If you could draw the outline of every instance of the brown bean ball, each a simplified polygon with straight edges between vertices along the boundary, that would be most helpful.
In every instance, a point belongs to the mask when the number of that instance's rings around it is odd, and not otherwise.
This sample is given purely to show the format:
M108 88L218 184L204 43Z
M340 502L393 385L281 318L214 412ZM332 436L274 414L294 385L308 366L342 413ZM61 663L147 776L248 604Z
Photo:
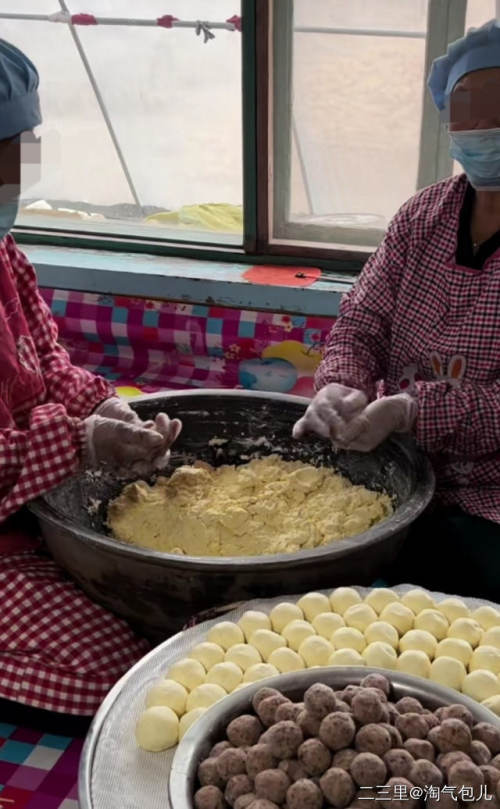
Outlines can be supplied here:
M491 753L489 749L484 742L477 740L472 740L469 751L469 755L473 762L479 766L482 765L486 765L490 762L491 758Z
M474 805L475 809L500 809L500 801L494 794L492 797L491 792L488 797L484 797L477 801L476 801Z
M378 695L371 689L362 689L352 698L351 707L353 715L357 721L364 725L380 722L384 714L382 702Z
M226 805L223 794L219 788L213 785L208 785L200 788L194 795L194 804L197 809L224 809Z
M354 685L348 685L342 692L341 699L347 703L347 704L351 704L353 698L360 690L360 686Z
M310 780L306 779L301 779L290 786L286 795L286 803L287 809L320 809L323 805L323 796L319 787Z
M351 709L350 705L346 702L340 699L336 699L336 710L337 712L341 712L350 713Z
M437 787L441 787L443 783L443 775L440 769L433 763L425 759L419 759L414 762L408 778L415 785L423 788L432 786Z
M410 753L415 760L422 759L426 759L434 763L436 757L435 753L435 749L432 743L428 740L416 739L409 739L404 742L403 748Z
M276 712L278 707L282 704L289 701L282 694L275 694L277 695L269 696L259 702L256 712L263 725L266 727L270 727L276 722Z
M383 756L391 747L391 736L388 730L381 725L373 724L368 724L360 728L356 735L355 742L356 749L360 752L370 752L376 755Z
M221 787L224 782L219 773L217 767L216 757L209 757L200 763L197 774L201 786L212 785Z
M382 758L372 753L367 752L365 753L359 753L352 762L350 770L352 778L359 787L374 787L384 783L387 775L387 768Z
M424 713L424 709L420 701L413 697L406 696L396 701L395 706L400 714L413 713L422 714Z
M500 752L500 730L489 722L481 722L474 725L472 732L472 739L484 742L494 757Z
M331 750L336 751L348 747L352 742L354 738L356 730L355 724L350 714L340 712L336 712L330 714L322 720L319 730L319 737L324 744Z
M394 748L398 748L403 746L403 739L398 729L394 726L389 723L381 723L383 727L387 729L391 737L391 746Z
M304 705L306 710L312 715L322 719L336 710L336 698L333 689L328 686L321 683L316 683L306 690L304 697Z
M364 788L357 792L351 805L352 807L356 807L358 809L366 809L367 805L372 809L379 809L380 805L378 801L379 792L373 788Z
M263 728L259 720L254 715L243 715L236 718L229 723L226 731L229 741L236 747L249 747L257 743L263 731Z
M379 689L389 698L391 691L391 686L389 680L384 676L380 674L376 673L370 673L362 679L361 683L361 687L373 687Z
M298 717L303 710L303 704L289 702L285 702L278 706L275 715L276 722L281 721L297 721Z
M401 734L404 739L425 739L429 732L428 726L423 716L415 712L407 712L400 715L396 720L395 725L397 729Z
M465 752L469 750L472 739L470 728L465 723L458 719L451 718L449 719L444 719L440 725L430 730L428 734L428 739L436 746L439 751L443 753L460 750Z
M271 769L260 772L256 777L255 782L255 793L258 798L264 798L273 802L279 805L283 803L285 799L287 791L291 784L290 778L281 769Z
M449 769L453 764L460 760L470 761L470 757L465 752L461 751L453 751L448 753L443 754L439 754L436 760L436 763L447 777Z
M279 762L279 769L286 773L292 783L302 779L307 778L307 773L302 763L297 759L285 759Z
M373 686L369 686L362 689L362 691L366 693L366 692L371 693L375 696L378 697L383 704L386 705L388 704L388 700L385 692L381 689Z
M246 773L246 762L247 756L246 752L239 748L229 748L221 753L216 759L216 764L218 772L223 782L227 782L232 776Z
M460 720L472 728L474 724L474 719L470 710L465 706L458 703L447 706L444 707L440 721L452 718Z
M417 805L417 800L410 797L410 791L414 785L409 780L403 777L391 777L384 786L384 797L379 797L379 801L383 809L412 809ZM402 795L402 797L394 797L397 795Z
M463 787L472 787L475 793L479 792L480 787L484 782L484 776L480 769L471 761L459 760L450 767L448 773L448 784L457 789Z
M493 766L499 769L500 769L500 754L496 754L492 759L490 763Z
M318 736L321 723L322 720L305 710L302 710L297 719L297 724L301 729L305 738Z
M430 730L434 727L435 727L439 726L440 722L440 721L434 713L430 712L423 715L426 722L429 730Z
M256 797L254 793L250 793L243 795L239 796L235 801L233 809L248 809L249 805L254 801L255 801Z
M302 731L296 723L289 721L282 721L274 725L270 730L268 744L273 755L280 760L285 759L294 758L300 745L301 745L304 739Z
M349 771L353 760L355 759L358 754L357 751L349 748L340 750L334 754L332 761L332 766L337 768L338 767Z
M323 794L330 804L337 809L343 809L350 804L356 793L356 789L352 778L348 772L340 768L331 768L320 778L320 787Z
M228 749L232 746L229 741L225 740L215 744L212 748L209 754L209 757L214 758L220 755L224 750Z
M249 804L248 809L281 809L278 805L266 799L262 799L256 798L253 802Z
M320 776L331 766L331 754L327 747L318 739L308 739L298 748L298 758L302 763L304 768L309 775L314 776Z
M389 716L389 722L393 724L394 724L398 716L399 716L399 712L394 704L389 702L388 704L387 702L387 708Z
M391 776L408 778L415 760L411 754L406 749L390 749L383 757L383 759Z
M256 775L261 771L274 768L277 764L277 760L273 755L268 745L259 743L249 748L246 752L246 772L251 779L255 779Z
M267 698L273 696L279 696L283 697L283 701L286 701L286 698L277 690L273 688L265 687L261 687L255 694L252 700L252 706L255 712L257 712L259 706L262 701Z
M440 792L439 797L428 797L425 802L426 809L457 809L458 804L457 800L453 798L451 794L445 793Z
M245 774L240 774L232 777L227 783L224 795L225 800L230 806L234 806L234 803L239 796L250 793L252 789L252 783L249 777Z
M494 794L498 783L500 779L500 772L497 768L488 764L486 765L481 765L480 769L483 775L484 782L487 788L488 794Z

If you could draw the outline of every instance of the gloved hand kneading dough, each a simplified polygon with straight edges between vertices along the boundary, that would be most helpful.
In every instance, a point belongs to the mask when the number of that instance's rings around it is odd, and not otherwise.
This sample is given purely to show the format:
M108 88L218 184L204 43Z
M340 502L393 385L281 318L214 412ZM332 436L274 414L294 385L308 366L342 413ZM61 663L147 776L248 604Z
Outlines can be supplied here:
M166 413L160 413L156 416L153 425L155 430L163 436L164 442L164 451L156 458L154 466L159 470L164 468L168 462L170 454L170 448L176 440L182 429L182 422L178 419L170 419Z
M368 404L363 411L338 430L334 443L338 448L366 452L372 451L384 441L394 432L403 433L411 431L417 415L417 402L407 394L403 393L380 398Z
M164 456L167 450L165 437L157 430L144 427L110 418L106 418L98 415L93 415L84 420L85 430L85 444L83 452L83 460L86 465L95 467L105 463L116 468L131 468L151 471L160 457Z
M368 399L365 393L359 390L335 383L330 383L321 389L312 400L303 417L294 425L292 434L294 438L299 439L309 432L315 433L321 437L328 439L336 440L337 436L351 419L360 414L367 404Z

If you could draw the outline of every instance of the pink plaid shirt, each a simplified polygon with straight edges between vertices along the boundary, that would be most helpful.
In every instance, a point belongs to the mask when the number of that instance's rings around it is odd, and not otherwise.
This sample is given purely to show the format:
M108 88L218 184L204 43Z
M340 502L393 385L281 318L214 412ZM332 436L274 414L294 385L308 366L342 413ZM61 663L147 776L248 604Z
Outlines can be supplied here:
M329 336L322 361L316 376L317 390L330 382L338 382L365 390L373 398L379 381L385 395L408 391L418 399L418 414L415 430L417 442L430 456L437 474L439 500L446 504L456 504L471 513L500 523L500 249L491 255L480 270L457 265L455 260L460 212L467 184L466 176L461 174L424 189L405 203L393 219L382 243L366 264L358 281L342 301L340 315Z

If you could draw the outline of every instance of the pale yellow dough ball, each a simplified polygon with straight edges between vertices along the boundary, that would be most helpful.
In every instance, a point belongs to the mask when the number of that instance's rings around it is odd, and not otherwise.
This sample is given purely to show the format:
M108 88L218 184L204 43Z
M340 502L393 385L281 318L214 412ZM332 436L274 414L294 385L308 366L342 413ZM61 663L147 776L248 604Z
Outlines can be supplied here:
M359 630L352 627L341 627L335 631L331 637L331 643L335 649L350 648L355 650L360 653L363 651L367 644L364 635Z
M206 683L213 683L219 686L228 693L232 692L236 686L240 684L243 678L242 670L235 664L230 662L224 662L215 665L206 675Z
M410 649L410 650L402 652L397 659L397 670L407 674L424 678L429 678L431 671L431 663L428 656L423 651Z
M157 752L168 749L176 745L179 737L179 720L177 714L169 707L162 705L158 705L147 708L140 716L136 726L135 733L136 739L138 746L145 750L152 752Z
M224 698L227 695L225 690L220 686L213 683L205 683L197 687L188 695L186 707L188 712L197 708L207 708Z
M250 683L262 680L276 676L279 674L279 670L274 665L267 663L260 663L249 668L245 673L243 679L245 683Z
M298 652L304 661L307 667L318 666L326 666L333 651L332 645L323 637L315 635L305 639L299 647Z
M185 712L188 693L184 686L174 680L164 678L153 684L146 694L146 707L151 707L157 705L164 705L170 708L179 716Z
M500 691L498 679L491 671L478 669L466 675L462 685L462 692L468 696L480 702L488 698L498 695Z
M249 644L236 644L225 653L225 662L230 662L235 664L244 672L251 666L263 661L260 654L255 647Z
M196 660L201 663L206 670L209 670L214 664L224 661L224 649L217 644L206 641L198 644L194 647L189 654L189 657Z
M354 588L346 587L338 587L330 594L329 599L331 607L333 611L343 615L348 608L356 604L361 604L362 599L358 592Z
M185 734L194 723L205 713L207 709L202 707L191 710L187 713L180 719L179 726L179 740L181 740Z
M249 610L244 612L238 622L238 626L242 631L247 642L253 633L254 632L259 629L271 629L271 622L269 617L265 612L253 610Z
M281 602L272 609L270 613L270 617L272 628L276 633L281 633L284 628L293 620L301 620L304 618L304 614L301 608L297 604L289 602Z
M377 620L377 615L373 608L366 604L362 603L360 604L356 604L348 608L343 615L345 622L348 627L352 627L359 630L360 632L364 632L369 625Z
M395 669L397 664L397 653L391 645L378 641L374 642L369 644L363 651L362 656L364 659L367 666L380 668Z
M465 667L461 661L451 657L443 656L435 658L431 665L430 679L439 684L460 691L466 675L466 671Z
M445 638L437 644L435 657L445 656L454 658L462 662L466 667L468 665L473 653L472 646L465 640L457 638Z
M223 621L214 625L207 634L207 640L220 646L226 651L232 646L245 641L242 629L235 623L228 621Z
M315 630L311 624L302 620L295 620L286 626L282 633L282 636L288 644L294 651L298 651L301 644L306 638L313 636L316 634Z
M413 629L415 617L413 611L403 604L398 602L394 602L386 606L380 614L380 620L387 622L393 626L398 631L399 635L403 635L411 629Z
M439 641L447 636L449 625L448 621L444 615L438 609L425 609L415 618L414 627L417 629L421 629L430 632Z
M287 645L287 642L283 636L271 630L258 630L253 633L250 639L250 645L256 648L263 660L267 662L271 653L276 649Z
M482 701L482 705L484 706L494 713L495 715L500 717L500 694L488 698Z
M364 601L379 615L385 607L389 604L400 600L398 595L393 591L387 588L373 588L365 598Z
M316 592L310 592L301 597L296 604L303 612L305 617L308 621L312 621L317 614L330 611L331 609L330 601L326 595Z
M431 633L424 630L415 629L407 632L400 640L400 650L403 652L410 650L419 650L424 652L431 661L434 658L437 646L437 641Z
M500 627L500 613L492 607L487 605L484 605L479 607L472 612L471 617L478 622L483 630L487 630L493 627Z
M269 663L277 668L280 673L292 672L302 670L306 667L303 659L298 653L291 649L286 647L282 647L274 650L269 658Z
M353 649L341 649L336 651L328 658L328 665L333 666L364 666L366 665L365 661L361 655Z
M452 597L445 599L437 604L437 609L444 615L450 625L457 618L469 617L470 611L464 601L458 598Z
M470 643L473 648L478 645L483 634L480 625L473 618L459 618L453 621L448 631L448 637L460 638Z
M316 615L311 624L319 636L320 635L328 640L330 639L334 631L346 625L342 616L333 612L327 612Z
M173 664L168 673L167 677L181 684L189 691L193 690L197 686L205 681L206 671L199 661L189 658L183 658Z
M492 646L500 649L500 627L492 627L484 632L481 642L481 644Z
M478 669L488 670L492 672L496 675L500 674L500 650L493 646L481 645L476 648L472 655L469 666L469 671L474 671Z
M401 599L402 603L410 609L416 615L425 609L431 609L435 607L435 602L431 595L427 591L417 588L415 588L404 594Z
M384 621L376 621L369 625L365 631L365 637L368 644L376 641L387 643L397 650L399 645L399 635L395 627Z

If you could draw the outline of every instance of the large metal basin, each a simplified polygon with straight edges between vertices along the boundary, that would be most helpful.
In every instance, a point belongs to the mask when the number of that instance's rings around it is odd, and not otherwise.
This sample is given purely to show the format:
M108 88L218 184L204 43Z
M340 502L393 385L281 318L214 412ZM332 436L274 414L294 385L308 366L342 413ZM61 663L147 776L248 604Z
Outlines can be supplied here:
M328 442L314 439L298 443L291 438L291 426L303 412L309 400L289 395L256 392L211 390L177 392L137 398L132 404L143 418L150 418L162 409L183 420L184 429L172 455L172 466L201 459L213 464L242 463L251 458L275 452L287 459L297 459L335 467L353 481L394 495L396 507L394 515L359 536L300 553L254 557L183 557L127 545L108 536L105 524L107 502L118 494L126 481L104 473L87 473L71 478L65 484L29 506L39 520L43 536L55 558L93 599L125 618L155 641L179 629L191 615L210 607L260 597L354 583L369 585L393 558L408 529L430 502L434 489L434 477L429 463L408 438L394 437L369 455L345 452L335 453ZM214 439L228 439L228 443L210 442Z

